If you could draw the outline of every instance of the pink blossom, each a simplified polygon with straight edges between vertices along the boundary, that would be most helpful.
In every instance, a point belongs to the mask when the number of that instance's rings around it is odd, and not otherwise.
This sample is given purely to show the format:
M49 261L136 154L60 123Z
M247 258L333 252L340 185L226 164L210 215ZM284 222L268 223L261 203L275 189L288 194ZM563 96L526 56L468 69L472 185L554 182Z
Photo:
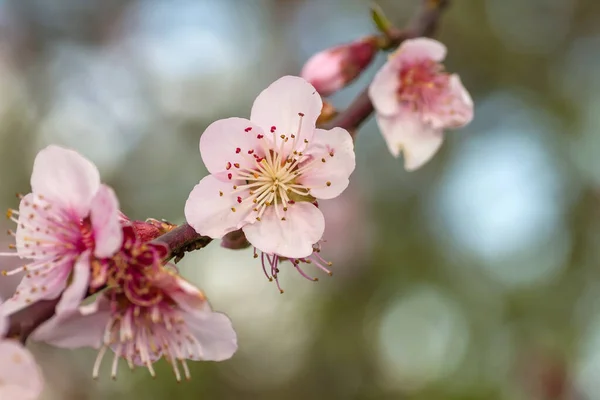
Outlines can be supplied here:
M302 70L301 76L314 86L319 93L323 96L328 96L348 85L357 78L360 74L372 61L377 51L377 46L375 38L371 37L367 37L353 42L331 48L318 53L313 56L307 61Z
M200 154L211 175L204 177L190 194L185 206L185 215L188 222L198 233L219 239L227 233L241 228L250 244L266 253L296 258L309 256L324 230L324 216L314 203L318 199L331 199L343 192L348 185L350 176L355 166L353 143L348 131L340 128L329 130L316 129L316 121L321 112L322 102L314 87L301 78L286 76L273 83L258 96L253 105L250 119L230 118L216 121L207 128L200 139Z
M170 363L178 381L182 379L180 365L184 376L189 379L190 375L186 360L205 360L220 361L230 358L237 349L236 335L227 316L212 311L203 293L180 277L172 270L162 265L167 250L164 246L141 242L131 226L124 226L123 231L123 248L109 261L95 265L93 274L99 282L106 282L108 289L103 291L94 303L53 318L33 333L32 338L61 347L72 348L91 346L100 349L93 370L93 376L97 379L101 363L109 347L114 353L111 377L117 377L118 358L124 358L132 369L136 365L146 366L154 377L153 363L164 356Z
M409 170L414 170L422 166L437 152L443 141L443 131L448 128L459 128L469 123L473 117L473 103L469 94L463 86L458 75L445 73L441 62L446 56L446 47L440 42L426 38L418 38L404 41L399 48L377 74L369 88L369 95L376 111L376 119L391 153L397 158L403 151L405 168Z
M39 397L43 389L44 384L42 375L36 362L31 353L16 340L8 339L5 338L8 328L8 320L4 315L0 314L0 399L21 400L33 400Z
M303 277L314 282L318 281L318 278L310 276L305 272L303 268L311 265L332 276L332 272L326 267L330 267L332 263L326 260L320 255L321 249L321 241L313 246L313 253L306 257L294 258L288 258L280 256L276 254L267 254L262 251L260 256L263 270L266 277L271 281L275 281L280 293L284 293L284 292L279 283L278 275L281 272L280 267L285 261L289 261L294 269ZM258 258L259 256L255 248L254 257Z
M56 298L64 292L56 310L60 312L76 307L85 295L88 286L91 259L109 257L117 251L121 244L121 231L118 215L118 201L112 189L100 183L99 173L93 163L74 151L56 146L49 146L39 152L35 159L31 179L32 192L22 197L18 211L9 210L8 215L17 225L15 252L0 254L4 256L15 256L33 260L27 264L2 274L9 275L25 271L25 275L12 298L2 305L3 311L7 316L38 300Z

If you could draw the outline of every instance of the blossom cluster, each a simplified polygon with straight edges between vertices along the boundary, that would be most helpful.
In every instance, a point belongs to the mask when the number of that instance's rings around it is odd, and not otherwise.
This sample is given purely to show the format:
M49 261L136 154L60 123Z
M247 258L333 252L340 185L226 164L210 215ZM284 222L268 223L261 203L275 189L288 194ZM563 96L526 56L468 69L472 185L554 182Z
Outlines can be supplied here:
M74 150L52 145L38 152L33 165L30 193L20 197L19 210L9 210L6 216L16 223L11 251L0 254L29 261L2 274L23 276L13 296L0 304L0 397L21 400L37 398L43 387L43 377L31 354L19 343L19 332L9 332L10 321L36 302L55 301L54 316L38 326L29 337L62 348L93 347L99 352L91 374L97 378L106 353L112 351L111 376L116 379L121 358L132 368L143 366L154 376L154 364L163 357L171 366L177 380L190 379L189 361L223 361L235 355L238 337L227 315L213 311L203 292L181 276L170 260L181 249L157 238L178 227L158 220L132 221L121 212L115 191L101 181L99 171L92 162ZM321 256L325 219L318 202L334 199L347 188L356 165L353 136L344 128L318 129L327 108L320 95L330 95L355 79L369 65L377 50L377 42L368 37L318 54L303 70L303 77L283 76L260 93L254 102L248 118L227 118L211 123L200 137L199 152L209 173L191 190L183 211L187 222L199 236L221 240L224 248L242 248L252 246L266 276L283 293L278 277L282 269L293 269L307 280L316 281L307 266L331 276L331 263ZM441 64L447 48L433 39L419 38L405 41L378 72L367 93L376 111L376 119L391 152L397 158L402 152L406 169L413 170L425 164L441 146L444 129L462 127L472 119L473 103L457 75L446 74Z
M56 300L55 315L32 333L31 339L66 348L92 347L100 350L92 375L98 377L100 364L109 348L114 354L111 376L116 377L119 358L125 359L130 367L144 366L154 375L153 363L163 357L172 365L176 378L191 377L185 360L223 360L231 357L237 349L237 339L230 320L225 314L213 312L203 292L179 276L175 267L167 262L170 250L166 245L147 241L166 229L152 221L144 224L130 220L120 212L117 198L112 189L101 183L98 170L90 161L73 150L52 145L40 151L35 159L31 179L32 192L21 197L19 210L9 210L8 215L17 225L13 251L1 255L31 260L26 264L2 273L9 276L20 272L24 275L13 296L0 305L1 337L6 334L7 320L35 302ZM16 399L35 398L41 389L41 376L31 356L13 339L5 339L0 345L21 361L22 366L36 373L35 387L29 382L21 395L10 397ZM2 371L10 369L10 357L0 358L0 399L20 382L1 376ZM83 301L88 295L96 294L95 300L89 304Z

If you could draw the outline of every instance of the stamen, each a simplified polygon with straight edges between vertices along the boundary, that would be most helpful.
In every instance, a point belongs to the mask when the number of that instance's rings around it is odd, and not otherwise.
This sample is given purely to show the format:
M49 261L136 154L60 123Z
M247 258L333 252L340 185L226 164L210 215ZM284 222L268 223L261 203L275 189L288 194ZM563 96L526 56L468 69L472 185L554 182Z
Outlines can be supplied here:
M312 281L318 281L318 278L315 278L311 277L304 272L299 266L299 263L293 263L294 266L299 273L305 278Z
M95 361L93 368L93 373L92 375L93 379L98 379L100 366L108 347L105 345L100 348L100 349Z
M188 382L191 378L191 375L187 364L185 359L180 359L181 363L184 370L185 377Z

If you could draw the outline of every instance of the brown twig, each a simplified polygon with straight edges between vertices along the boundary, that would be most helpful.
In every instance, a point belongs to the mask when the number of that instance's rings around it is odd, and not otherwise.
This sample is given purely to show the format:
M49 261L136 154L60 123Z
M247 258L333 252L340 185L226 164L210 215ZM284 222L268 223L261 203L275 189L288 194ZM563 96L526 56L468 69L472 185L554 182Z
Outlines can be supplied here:
M443 10L448 6L450 0L423 0L421 7L406 29L391 29L382 39L385 43L385 49L392 49L396 47L405 40L411 38L432 35L437 27ZM372 113L374 109L368 95L368 86L358 95L348 108L341 112L334 118L330 121L322 126L323 129L331 129L335 127L341 127L349 131L354 138L360 126Z
M400 43L408 38L431 35L435 30L443 10L448 4L450 0L423 0L421 8L406 29L391 29L382 38L385 42L385 49L391 49L397 47ZM23 343L35 329L54 315L54 310L59 299L39 301L10 316L9 337L18 337ZM175 257L176 262L181 259L186 252L193 251L204 247L210 243L212 239L208 237L199 235L190 225L183 224L154 240L169 246L170 252L169 259ZM345 111L340 113L333 119L322 126L325 130L335 127L341 127L350 131L353 136L358 128L373 112L373 106L368 96L368 89L364 89Z
M166 244L170 250L170 258L175 257L175 262L178 262L183 257L185 253L200 249L208 245L213 240L209 237L200 235L188 224L184 224L173 229L169 232L155 239L155 242Z

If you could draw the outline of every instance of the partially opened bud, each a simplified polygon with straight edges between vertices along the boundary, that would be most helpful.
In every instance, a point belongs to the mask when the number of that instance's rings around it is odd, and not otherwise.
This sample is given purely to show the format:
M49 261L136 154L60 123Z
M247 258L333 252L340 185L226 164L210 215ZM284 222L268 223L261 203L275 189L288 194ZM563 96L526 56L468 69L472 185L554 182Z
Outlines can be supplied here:
M350 43L334 47L323 51L316 54L309 59L302 69L301 76L313 85L322 96L326 96L330 95L346 86L356 79L371 62L378 49L376 37L370 36Z

